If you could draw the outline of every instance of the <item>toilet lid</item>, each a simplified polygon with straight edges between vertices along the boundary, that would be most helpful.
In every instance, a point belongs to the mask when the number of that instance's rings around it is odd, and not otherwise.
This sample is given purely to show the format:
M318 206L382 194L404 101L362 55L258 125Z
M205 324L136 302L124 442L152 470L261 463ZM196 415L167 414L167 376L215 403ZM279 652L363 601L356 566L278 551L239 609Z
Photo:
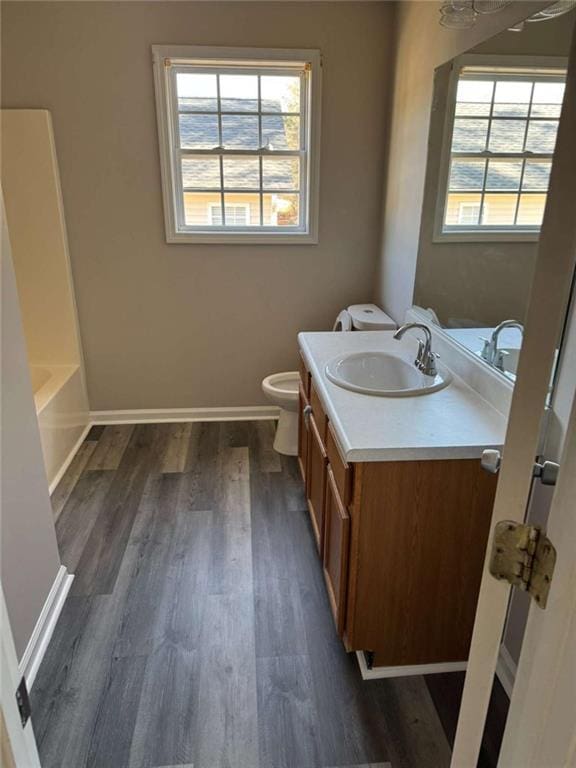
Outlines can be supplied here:
M393 319L379 307L374 304L357 304L348 307L348 311L352 318L352 322L355 329L360 330L397 330L397 325Z

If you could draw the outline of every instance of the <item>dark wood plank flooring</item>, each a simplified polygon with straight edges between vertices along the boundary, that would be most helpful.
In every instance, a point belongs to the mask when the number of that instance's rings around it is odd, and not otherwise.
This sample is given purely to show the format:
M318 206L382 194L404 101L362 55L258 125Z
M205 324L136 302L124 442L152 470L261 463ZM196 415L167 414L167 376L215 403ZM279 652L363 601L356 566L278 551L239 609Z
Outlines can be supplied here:
M166 424L98 428L90 432L79 461L73 463L55 495L56 525L62 560L76 577L32 691L33 721L44 768L192 768L443 768L449 764L450 750L441 722L423 677L363 682L354 656L346 654L334 628L295 459L278 456L272 449L273 422Z
M481 746L480 753L476 768L497 768L499 754L502 743L510 702L509 698L499 680L495 677L493 684ZM449 743L452 748L454 742L465 678L464 672L429 675L425 678L429 690L437 710Z

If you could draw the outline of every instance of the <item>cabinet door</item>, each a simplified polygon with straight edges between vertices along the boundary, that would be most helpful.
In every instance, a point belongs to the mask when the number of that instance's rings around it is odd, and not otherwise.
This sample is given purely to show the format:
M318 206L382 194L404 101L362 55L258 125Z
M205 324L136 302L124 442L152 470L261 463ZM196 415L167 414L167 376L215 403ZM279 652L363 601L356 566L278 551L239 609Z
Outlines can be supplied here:
M301 385L299 389L298 437L298 462L305 486L307 482L308 457L310 433L309 429L310 407L306 396Z
M327 476L325 512L324 546L323 563L325 580L338 634L342 635L344 629L347 591L350 526L350 518L340 497L331 467L327 468Z
M309 416L309 424L308 463L306 490L310 516L319 553L322 554L322 548L324 521L324 512L326 485L327 456L313 416Z

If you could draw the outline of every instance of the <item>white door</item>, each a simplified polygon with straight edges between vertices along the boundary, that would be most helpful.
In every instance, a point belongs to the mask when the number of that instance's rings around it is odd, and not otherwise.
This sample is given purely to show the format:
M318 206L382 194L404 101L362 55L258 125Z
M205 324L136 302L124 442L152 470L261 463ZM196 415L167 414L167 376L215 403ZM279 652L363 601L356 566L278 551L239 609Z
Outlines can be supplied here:
M563 108L550 183L548 202L542 227L536 268L517 380L512 403L491 527L501 520L524 521L529 498L533 470L555 351L566 310L576 259L576 153L574 145L576 130L576 39L573 39ZM542 700L542 690L529 688L534 675L540 675L535 666L543 663L540 643L554 642L556 648L565 650L555 654L556 667L548 710L539 714L550 732L554 732L559 743L575 739L573 728L574 706L568 711L572 718L552 720L563 695L568 696L569 675L574 669L569 647L564 645L576 619L573 602L563 593L570 588L574 555L574 519L565 511L570 497L576 498L576 474L570 453L575 451L576 436L573 414L562 460L568 469L563 471L553 499L548 529L558 550L557 572L551 585L550 607L543 611L532 604L505 734L503 749L499 765L509 768L560 768L570 762L541 762L549 740L535 735L532 699ZM463 696L451 764L452 768L474 768L477 763L511 588L490 575L486 559L482 580ZM555 618L557 602L569 614L563 619L573 622L566 627ZM520 758L517 745L524 740L528 743ZM574 597L574 584L572 580L572 601Z
M0 697L2 714L6 729L9 746L8 755L10 753L16 768L40 768L40 761L30 719L23 729L15 695L21 679L11 630L5 602L3 590L0 589L1 596L0 615L0 634L1 656L0 677L1 692Z
M548 527L548 536L557 546L557 562L546 611L530 610L499 763L500 768L559 768L576 765L576 499L576 396L573 403L557 486L554 494Z

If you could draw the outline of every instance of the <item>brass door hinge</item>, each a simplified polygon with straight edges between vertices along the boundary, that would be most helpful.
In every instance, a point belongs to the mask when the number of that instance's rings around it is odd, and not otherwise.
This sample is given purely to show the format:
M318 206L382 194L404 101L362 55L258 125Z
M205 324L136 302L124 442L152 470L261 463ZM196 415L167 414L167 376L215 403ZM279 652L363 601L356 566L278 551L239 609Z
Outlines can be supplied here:
M497 579L506 580L512 585L526 591L532 596L539 607L545 609L556 560L556 550L539 526L533 526L511 521L501 521L495 526L489 568L492 575Z

